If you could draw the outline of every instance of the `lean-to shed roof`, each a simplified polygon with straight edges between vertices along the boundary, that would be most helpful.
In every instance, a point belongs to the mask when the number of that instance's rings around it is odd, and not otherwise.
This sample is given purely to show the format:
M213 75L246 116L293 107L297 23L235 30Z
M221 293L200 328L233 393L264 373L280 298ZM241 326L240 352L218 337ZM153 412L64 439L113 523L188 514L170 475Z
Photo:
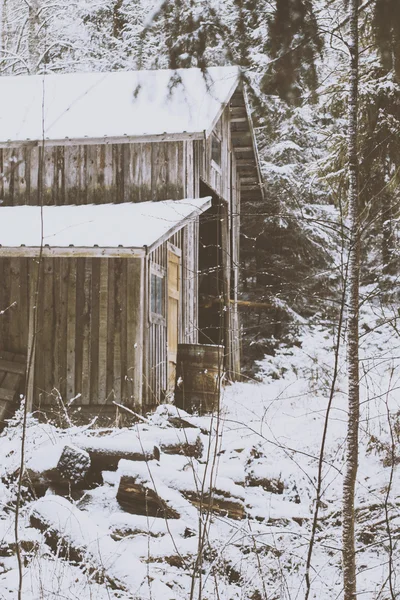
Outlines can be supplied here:
M49 143L63 143L67 140L86 142L90 140L145 138L152 136L163 136L167 139L175 138L200 138L210 133L237 86L239 81L239 69L235 67L211 67L203 74L200 69L159 70L123 72L57 74L47 75L0 77L0 144L45 140Z
M43 242L45 255L60 256L90 256L132 256L144 254L145 249L159 244L211 206L211 198L176 200L153 202L91 205L43 206ZM41 243L41 233L42 215L40 206L1 207L0 232L0 256L34 256L38 254Z

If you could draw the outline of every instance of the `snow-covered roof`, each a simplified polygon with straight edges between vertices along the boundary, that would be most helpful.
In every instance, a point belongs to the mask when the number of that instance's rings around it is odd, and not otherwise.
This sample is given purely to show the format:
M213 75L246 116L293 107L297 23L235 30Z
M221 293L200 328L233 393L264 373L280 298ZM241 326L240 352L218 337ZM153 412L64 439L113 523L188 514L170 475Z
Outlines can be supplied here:
M44 140L61 143L67 139L81 141L99 139L139 138L153 136L200 138L210 133L238 84L239 78L239 67L211 67L204 73L195 67L190 69L61 74L0 77L0 144Z
M61 254L79 254L78 250L95 250L96 255L107 254L107 250L116 250L117 254L133 255L143 253L143 248L155 245L161 240L167 238L201 213L211 206L211 198L204 198L175 201L171 200L154 202L90 205L43 206L43 245L56 250L51 254L58 255L57 250L67 250ZM32 255L31 249L39 249L41 245L41 225L42 221L41 210L39 206L0 207L0 254L14 254L16 249L18 255ZM129 252L132 250L141 250L141 252Z

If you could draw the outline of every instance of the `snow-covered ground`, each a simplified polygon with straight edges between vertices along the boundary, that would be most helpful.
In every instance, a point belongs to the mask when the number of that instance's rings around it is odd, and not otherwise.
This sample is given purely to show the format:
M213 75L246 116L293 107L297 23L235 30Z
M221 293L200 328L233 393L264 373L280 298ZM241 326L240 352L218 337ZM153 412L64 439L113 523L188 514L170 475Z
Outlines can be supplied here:
M298 345L281 350L261 363L263 381L234 384L225 388L220 418L182 416L198 428L174 430L167 418L177 414L173 406L161 406L149 421L128 429L109 431L92 428L75 427L65 430L28 420L27 465L36 469L55 460L65 442L79 447L117 445L130 451L139 445L145 452L166 439L200 438L204 449L200 459L161 453L159 460L137 461L121 460L116 471L103 472L103 484L73 498L61 497L50 490L39 501L25 493L19 533L24 557L23 600L132 598L158 600L218 600L304 599L304 572L314 508L319 452L332 379L336 332L322 325L302 325ZM397 475L400 422L400 334L397 310L382 309L372 288L362 290L372 298L363 304L361 315L361 416L359 466L357 493L357 551L359 596L368 600L389 598L389 563L392 559L394 589L399 592L394 576L400 565L397 543L400 529L400 486ZM330 414L323 468L322 501L312 561L310 598L332 599L341 598L341 502L346 426L346 402L345 349L342 343L338 375ZM19 463L21 428L17 418L0 437L1 475L0 552L0 598L16 598L18 575L14 541L15 474ZM115 498L121 476L130 476L159 494L181 517L166 519L125 513ZM38 512L56 524L66 540L83 549L85 558L78 566L47 546L43 534L30 525L30 517ZM211 487L217 499L233 502L233 512L243 518L229 518L223 513L208 513L208 491ZM190 493L203 489L203 513L192 503Z

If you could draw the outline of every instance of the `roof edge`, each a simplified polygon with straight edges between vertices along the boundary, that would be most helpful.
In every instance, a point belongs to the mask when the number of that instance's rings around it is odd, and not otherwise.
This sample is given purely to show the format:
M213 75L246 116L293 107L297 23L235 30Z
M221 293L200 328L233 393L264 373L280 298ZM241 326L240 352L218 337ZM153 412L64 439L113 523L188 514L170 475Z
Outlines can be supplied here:
M48 258L56 257L77 258L93 257L114 258L139 258L145 256L145 251L143 247L81 247L74 246L62 247L54 247L47 245L42 247L32 246L24 246L0 246L0 258L6 258L10 257L17 258L35 258L39 257Z
M135 136L128 136L130 135L108 137L108 136L97 138L83 137L85 138L75 138L53 139L47 138L39 140L14 140L0 141L0 148L32 147L43 146L62 146L85 145L112 144L134 143L157 142L199 140L204 139L204 130L197 132L186 132L173 134L169 133Z
M166 232L155 242L147 247L147 253L151 252L165 241L175 233L181 229L185 226L191 221L211 207L212 203L212 199L210 195L204 198L204 202L200 207L196 207L190 214L183 218L180 222L173 226Z

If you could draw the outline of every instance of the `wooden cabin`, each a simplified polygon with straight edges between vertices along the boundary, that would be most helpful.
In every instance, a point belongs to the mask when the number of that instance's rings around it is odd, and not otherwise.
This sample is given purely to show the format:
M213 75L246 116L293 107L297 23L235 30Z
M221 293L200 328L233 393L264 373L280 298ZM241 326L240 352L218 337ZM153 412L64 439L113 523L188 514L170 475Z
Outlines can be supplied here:
M2 384L18 373L17 389L23 379L23 358L32 355L29 377L30 400L37 407L70 402L95 411L115 401L140 410L154 405L173 393L178 343L222 344L225 349L225 369L232 380L240 375L240 340L237 307L239 269L240 202L242 197L263 198L256 149L246 100L237 67L211 68L203 75L199 69L6 77L0 79L0 319L0 398L11 391Z

